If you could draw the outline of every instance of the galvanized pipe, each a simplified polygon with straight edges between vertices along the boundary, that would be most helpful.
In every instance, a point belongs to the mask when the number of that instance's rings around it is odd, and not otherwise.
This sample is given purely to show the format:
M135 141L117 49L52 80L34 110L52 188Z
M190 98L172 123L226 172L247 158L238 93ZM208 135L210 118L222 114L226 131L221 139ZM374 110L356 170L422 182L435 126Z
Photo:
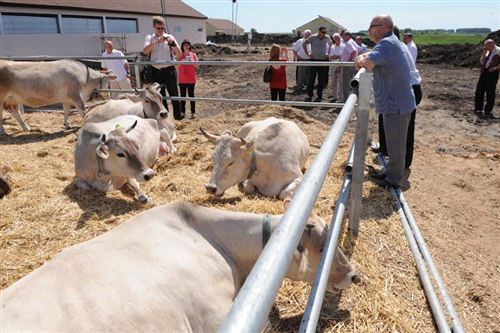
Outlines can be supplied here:
M41 55L39 56L31 56L13 57L5 56L0 58L0 59L4 60L19 61L49 61L66 59L83 60L104 60L102 59L110 60L119 59L136 60L138 56L132 55L134 56L116 56L112 57L94 56L51 56Z
M454 307L453 303L442 280L437 268L418 226L401 190L396 188L396 193L412 230L420 250L434 279L437 284L445 305L453 323L453 333L464 333L464 329Z
M170 97L169 96L165 97L166 100L187 101L198 101L219 102L241 104L256 104L273 105L290 106L313 107L339 108L345 105L345 103L325 103L313 102L291 101L280 101L262 100L240 99L220 98L198 97ZM136 91L132 90L108 89L96 89L96 91L101 92L114 92L129 93L133 93Z
M301 323L299 333L312 333L316 332L318 322L329 276L338 242L338 239L349 194L351 179L351 175L346 173L336 204L334 213L331 222L327 238L315 278L305 311ZM354 150L354 143L350 150Z
M352 172L352 167L354 162L354 158L355 142L352 143L349 153L348 158L344 167L345 172L349 172L348 173Z
M293 61L245 61L211 60L205 60L201 61L194 62L190 61L138 61L134 63L141 65L151 64L152 65L194 65L192 64L201 65L217 65L221 66L234 65L273 65L296 66L319 66L342 67L353 67L355 63L351 62L343 62L317 61L299 61L301 62Z
M451 332L444 313L438 298L433 288L432 283L423 258L418 245L401 204L395 188L391 187L390 191L396 201L396 208L400 216L402 225L411 251L414 258L419 275L429 304L439 331L442 333L447 333ZM380 153L377 157L381 165L385 167L385 162Z
M357 95L351 94L323 143L318 154L304 176L303 180L281 219L280 223L261 254L238 294L228 314L218 332L230 333L249 332L260 332L265 324L276 295L287 272L291 259L303 233L304 226L312 210L315 201L318 195L342 136L347 126L357 100Z
M354 77L350 80L350 84L351 88L355 88L354 89L359 87L360 80L362 75L366 73L366 68L361 68Z

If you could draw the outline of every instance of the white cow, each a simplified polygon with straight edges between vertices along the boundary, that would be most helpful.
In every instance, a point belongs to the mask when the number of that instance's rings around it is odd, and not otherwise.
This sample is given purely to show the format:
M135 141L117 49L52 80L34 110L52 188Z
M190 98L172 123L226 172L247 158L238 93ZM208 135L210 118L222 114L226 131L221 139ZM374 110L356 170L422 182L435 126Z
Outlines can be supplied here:
M122 95L120 99L113 99L98 105L93 108L86 114L84 123L93 123L105 121L123 115L134 115L146 119L153 119L157 120L159 128L168 132L170 140L167 141L168 151L175 152L176 150L172 142L176 140L175 126L174 122L168 117L168 112L162 103L162 96L160 93L161 86L157 83L147 86L143 89L137 90L135 95L131 94Z
M307 137L294 122L271 117L264 120L250 122L241 127L235 138L230 131L226 131L220 136L213 135L201 128L199 129L209 141L216 145L212 156L213 168L210 180L206 186L206 191L220 198L228 188L239 183L244 193L249 194L257 191L266 196L273 196L281 199L290 198L303 178L302 170L305 166L309 153L309 143Z
M122 189L130 188L136 193L138 201L145 204L150 200L140 189L138 182L150 180L154 175L153 166L156 162L162 146L165 146L166 134L159 131L157 121L152 119L145 119L135 116L120 116L104 122L86 124L78 131L75 152L75 183L78 188L84 189L93 188L105 192L111 189Z
M70 125L68 119L71 106L75 106L84 117L84 102L88 100L93 90L102 87L106 82L114 77L94 70L77 61L71 60L61 60L49 62L17 62L0 60L0 134L4 134L3 121L3 109L4 103L11 105L22 104L34 107L40 107L62 102L64 110L64 124L67 129ZM29 130L29 126L24 122L18 108L14 109L10 108L9 111L25 130Z
M278 225L280 217L219 210L180 202L157 207L141 213L99 237L63 250L60 254L2 292L2 320L0 330L4 332L129 332L133 331L156 332L213 332L217 331L263 248L263 234L268 220L270 233ZM327 225L317 217L309 220L299 245L293 256L287 275L291 279L312 283L327 233ZM328 290L334 292L347 288L357 279L355 270L341 251L337 251L328 284Z

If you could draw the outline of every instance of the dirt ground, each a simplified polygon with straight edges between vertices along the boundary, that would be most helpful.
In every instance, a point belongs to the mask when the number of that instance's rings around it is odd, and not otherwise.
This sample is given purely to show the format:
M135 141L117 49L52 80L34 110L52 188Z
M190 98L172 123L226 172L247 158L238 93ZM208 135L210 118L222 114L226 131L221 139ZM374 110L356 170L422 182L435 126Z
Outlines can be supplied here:
M500 124L498 119L482 120L472 115L474 90L479 70L420 64L424 97L417 113L415 155L410 181L411 187L405 194L467 332L499 332L500 294L500 172ZM13 186L13 192L0 201L0 241L1 273L0 288L5 288L52 257L64 247L93 237L112 228L144 208L117 192L99 197L103 202L95 207L96 192L84 193L72 187L72 150L75 131L62 131L62 115L57 113L33 113L25 116L36 131L24 134L8 115L6 131L12 135L0 137L0 167L5 170ZM397 214L393 211L391 195L367 181L364 185L361 234L353 251L353 260L363 278L363 283L347 290L339 297L326 297L320 321L320 330L332 332L431 332L435 330ZM338 114L333 110L314 108L299 112L299 116L285 108L250 108L237 105L198 102L197 106L198 120L178 123L179 153L163 161L158 167L159 175L144 186L158 203L181 199L232 210L249 210L249 200L270 201L263 198L247 198L235 191L229 191L229 200L215 202L199 190L210 173L209 149L196 132L200 125L219 131L226 127L234 130L245 121L269 115L286 116L292 114L317 146ZM269 88L262 81L263 68L252 66L216 66L201 68L196 96L238 98L269 99ZM309 289L306 285L285 280L271 319L275 330L292 333L298 329ZM316 207L317 213L328 220L341 178L340 166L347 153L354 127L352 122L329 176L328 193L322 192ZM230 55L226 59L264 59L265 55ZM294 94L289 90L287 100L304 100L305 94ZM294 69L288 69L288 85L294 86ZM43 168L37 169L29 162L34 159L43 161ZM188 176L193 178L192 184L185 184L175 179ZM274 213L281 213L281 203L272 201ZM32 176L33 183L21 187L22 180ZM367 152L367 163L373 165L374 154ZM71 116L75 125L82 124L77 114ZM495 114L500 115L498 99ZM328 87L325 96L331 95Z

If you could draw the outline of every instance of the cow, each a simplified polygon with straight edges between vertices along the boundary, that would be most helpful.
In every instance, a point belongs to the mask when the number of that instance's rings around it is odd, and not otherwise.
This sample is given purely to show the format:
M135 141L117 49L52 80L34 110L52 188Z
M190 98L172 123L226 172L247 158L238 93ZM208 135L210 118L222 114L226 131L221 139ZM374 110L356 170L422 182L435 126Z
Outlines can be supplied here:
M11 189L11 188L6 178L2 173L0 170L0 199L4 197L6 195L10 193Z
M129 189L134 191L139 202L143 204L150 202L148 196L141 191L138 182L149 181L155 174L153 167L165 143L165 132L160 132L157 121L152 119L145 119L135 116L126 115L117 117L104 122L85 124L77 133L77 138L75 150L75 183L78 188L83 189L93 188L106 193L113 188L124 191Z
M3 302L1 310L3 317L0 330L5 333L26 331L49 332L101 332L112 331L125 332L134 331L157 332L216 332L230 308L237 294L265 245L264 235L273 232L279 223L280 216L227 211L199 206L183 202L174 202L145 211L98 237L66 249L39 268L4 290L1 295ZM310 217L298 246L294 253L286 277L309 283L313 281L328 231L327 225L318 217ZM341 250L337 248L326 291L337 293L358 281L356 271Z
M68 119L71 106L75 106L83 117L85 113L84 102L88 100L93 90L102 87L107 81L115 78L105 73L101 73L88 67L81 63L73 60L61 60L49 62L17 62L0 60L0 134L4 134L3 121L3 106L6 101L10 104L23 104L32 107L40 107L62 102L64 111L64 127L70 128ZM25 130L30 130L22 118L20 111L9 111Z
M168 118L168 112L162 103L162 96L160 92L161 87L157 82L152 85L148 85L143 89L137 90L135 95L130 94L122 95L120 99L112 99L96 106L88 111L84 119L84 123L93 123L105 121L121 115L134 115L146 119L153 119L157 120L160 130L166 130L170 139L166 144L170 152L177 151L172 142L176 140L175 125L172 120Z
M242 126L234 137L230 131L225 131L219 136L211 134L204 129L200 128L202 133L215 147L212 158L213 164L212 174L206 188L209 193L217 197L222 197L226 189L237 184L243 193L250 194L256 191L265 196L278 197L283 200L292 197L297 187L303 178L303 172L309 153L309 143L307 137L294 122L272 117L264 120L252 121Z

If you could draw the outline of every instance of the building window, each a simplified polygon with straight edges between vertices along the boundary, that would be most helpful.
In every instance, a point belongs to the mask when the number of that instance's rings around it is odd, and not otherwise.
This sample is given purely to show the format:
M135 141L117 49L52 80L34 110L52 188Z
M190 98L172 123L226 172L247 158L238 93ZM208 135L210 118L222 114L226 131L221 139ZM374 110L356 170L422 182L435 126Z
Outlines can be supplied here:
M3 28L4 34L50 34L59 32L57 20L57 16L53 15L40 15L18 14L12 14L2 13Z
M202 27L198 27L197 30L199 32L203 32L203 28Z
M62 16L63 33L102 33L103 31L102 18L95 17L77 16Z
M179 24L178 26L174 26L174 33L180 33L181 31L181 27Z
M107 32L110 33L138 33L137 19L114 18L106 17Z

